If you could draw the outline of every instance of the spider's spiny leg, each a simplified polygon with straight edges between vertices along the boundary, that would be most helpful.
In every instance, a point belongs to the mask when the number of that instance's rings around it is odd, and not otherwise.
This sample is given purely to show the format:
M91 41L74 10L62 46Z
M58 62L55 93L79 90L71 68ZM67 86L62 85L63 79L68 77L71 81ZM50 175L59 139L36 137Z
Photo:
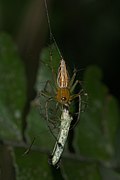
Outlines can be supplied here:
M74 69L74 72L72 77L69 83L69 84L68 88L71 89L71 86L72 88L76 75L77 71L78 70Z
M46 102L45 106L46 118L48 126L49 129L51 133L57 142L57 138L52 131L51 126L50 128L48 121L49 123L48 110L48 103L52 100L54 99L50 98L46 101Z

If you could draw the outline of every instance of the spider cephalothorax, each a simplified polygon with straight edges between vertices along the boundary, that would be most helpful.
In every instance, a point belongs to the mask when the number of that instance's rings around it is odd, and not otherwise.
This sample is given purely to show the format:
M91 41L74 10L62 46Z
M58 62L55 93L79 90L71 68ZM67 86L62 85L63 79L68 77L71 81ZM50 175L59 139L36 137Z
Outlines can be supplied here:
M57 84L56 99L58 102L64 105L69 105L72 100L80 95L80 93L72 95L73 91L75 87L79 82L77 79L74 84L74 80L76 75L76 70L74 73L72 78L71 79L70 81L69 75L67 70L65 61L63 59L60 61L60 65L58 69Z

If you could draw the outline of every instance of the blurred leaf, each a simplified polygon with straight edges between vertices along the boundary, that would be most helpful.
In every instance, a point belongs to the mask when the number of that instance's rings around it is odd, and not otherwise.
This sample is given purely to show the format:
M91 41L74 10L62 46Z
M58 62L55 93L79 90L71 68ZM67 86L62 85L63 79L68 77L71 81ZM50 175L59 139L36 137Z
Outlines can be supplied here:
M86 180L101 180L101 176L98 168L96 163L81 162L77 161L63 160L64 168L64 170L68 179L70 180L74 179L77 180L75 179Z
M15 163L14 159L13 148L11 146L3 145L1 146L0 144L0 171L1 171L0 175L0 179L9 180L16 180Z
M114 97L109 94L107 89L105 85L101 82L102 74L99 68L95 66L90 66L86 71L84 76L84 80L88 95L89 99L88 102L88 107L86 111L82 114L78 129L77 138L77 142L79 149L81 153L87 156L92 157L99 159L109 159L113 157L115 152L114 146L115 144L116 133L119 119L118 107L117 102Z
M52 180L52 178L49 165L47 162L48 161L47 158L48 158L47 155L39 152L34 151L33 153L33 151L29 154L25 156L22 156L22 155L24 151L24 149L20 148L16 148L15 151L16 161L18 169L17 178L20 180L37 180L41 179L45 180L47 179Z
M21 114L25 101L25 93L26 88L23 64L18 55L16 47L12 41L11 37L8 35L3 33L1 34L0 35L0 73L1 71L0 80L0 134L1 138L14 139L21 139L20 129L21 119Z
M119 174L113 170L114 169L104 167L100 167L100 169L101 175L103 180L120 180L120 174Z

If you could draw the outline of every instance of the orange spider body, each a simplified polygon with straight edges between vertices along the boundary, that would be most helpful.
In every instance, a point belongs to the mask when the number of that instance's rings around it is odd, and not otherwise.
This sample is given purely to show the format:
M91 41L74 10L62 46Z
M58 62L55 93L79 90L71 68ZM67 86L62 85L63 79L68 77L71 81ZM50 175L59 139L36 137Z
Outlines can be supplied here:
M59 103L64 104L69 103L70 97L70 92L68 88L58 88L56 98Z
M62 59L60 63L60 66L58 70L57 84L58 88L57 89L57 93L56 98L59 103L64 104L68 104L70 100L70 91L68 87L69 83L69 76L66 66L65 61Z

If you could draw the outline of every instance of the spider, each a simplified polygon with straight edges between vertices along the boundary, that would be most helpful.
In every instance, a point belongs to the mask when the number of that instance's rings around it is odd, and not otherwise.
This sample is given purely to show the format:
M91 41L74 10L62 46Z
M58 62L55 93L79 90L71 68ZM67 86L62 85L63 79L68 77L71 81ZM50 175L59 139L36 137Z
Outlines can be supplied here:
M83 90L81 90L76 94L73 93L75 88L78 85L76 84L80 84L80 81L78 80L75 81L75 79L77 71L75 69L73 75L70 80L69 74L67 70L66 64L62 57L58 69L58 73L56 78L54 75L54 81L55 87L54 89L50 81L48 80L45 85L44 90L43 90L39 93L39 97L43 96L46 98L45 107L46 110L45 111L47 122L52 122L50 123L54 124L54 120L50 120L49 115L49 111L48 106L49 102L54 101L56 104L56 112L54 112L56 115L58 107L70 109L71 104L74 100L74 99L78 98L79 105L78 110L77 121L75 122L78 122L80 117L81 105L81 94ZM48 91L48 85L53 89L52 93ZM52 132L50 126L48 126L51 132ZM52 72L54 71L52 67ZM54 92L54 96L53 94Z

